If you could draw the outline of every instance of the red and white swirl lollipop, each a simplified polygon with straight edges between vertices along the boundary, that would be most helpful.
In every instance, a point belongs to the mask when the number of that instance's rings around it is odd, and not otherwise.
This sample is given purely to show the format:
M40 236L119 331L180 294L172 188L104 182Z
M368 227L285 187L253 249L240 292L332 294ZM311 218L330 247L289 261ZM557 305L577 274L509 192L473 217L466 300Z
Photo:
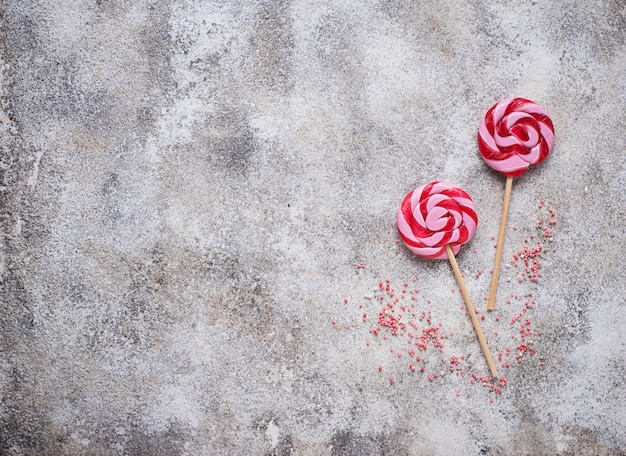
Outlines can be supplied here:
M523 175L531 165L537 165L547 158L552 148L554 141L554 129L552 121L544 109L532 101L522 98L510 98L498 102L487 111L480 125L478 135L478 144L480 153L487 164L491 167L507 176L504 198L491 286L488 302L488 310L493 310L497 287L503 243L513 178Z
M410 250L422 257L429 259L447 259L446 246L449 245L456 256L462 245L469 241L474 234L478 221L473 201L465 191L446 182L432 182L412 191L405 196L397 215L397 221L400 237Z
M411 251L424 258L431 259L448 259L453 269L473 325L493 376L497 377L498 373L457 263L455 257L462 245L468 242L474 235L478 221L473 201L465 191L446 182L435 181L420 187L408 193L403 200L397 214L397 225L401 239Z
M522 98L511 98L500 101L489 109L482 120L479 130L478 139L480 153L487 164L494 169L510 177L517 177L523 175L531 165L536 165L543 161L551 151L554 140L554 129L552 121L544 109L532 101Z

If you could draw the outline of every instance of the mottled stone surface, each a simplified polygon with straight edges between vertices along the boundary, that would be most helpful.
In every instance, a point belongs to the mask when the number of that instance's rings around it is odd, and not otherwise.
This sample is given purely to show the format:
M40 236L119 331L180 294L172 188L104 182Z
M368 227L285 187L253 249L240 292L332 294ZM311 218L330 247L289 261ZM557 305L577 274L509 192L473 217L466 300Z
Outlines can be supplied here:
M230 0L0 0L0 455L536 455L617 455L626 453L625 335L626 255L626 4L622 0L539 2L486 1ZM418 260L396 241L394 214L404 194L421 183L444 178L468 190L477 204L480 221L476 237L457 257L475 304L484 311L505 179L485 166L477 151L476 132L482 115L497 100L512 96L525 96L546 107L556 125L556 145L549 159L514 182L498 302L501 320L488 313L483 323L494 353L517 344L507 339L520 301L504 302L515 293L533 293L532 322L537 353L500 371L508 380L500 395L449 372L430 383L425 374L448 369L448 357L464 354L463 372L488 372L447 262ZM365 299L385 277L398 284L418 274L420 310L429 308L450 334L442 353L431 347L425 352L427 373L413 372L388 349L390 342L367 332L376 321L376 303ZM547 208L555 210L557 222L538 283L518 283L509 260L524 244ZM371 316L363 324L360 299Z

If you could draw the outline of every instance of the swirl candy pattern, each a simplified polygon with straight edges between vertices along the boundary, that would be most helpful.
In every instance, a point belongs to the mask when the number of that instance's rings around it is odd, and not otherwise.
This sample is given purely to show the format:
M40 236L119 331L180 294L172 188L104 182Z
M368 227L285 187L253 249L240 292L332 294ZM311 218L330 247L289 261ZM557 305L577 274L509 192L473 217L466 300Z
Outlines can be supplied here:
M462 246L474 236L478 221L474 204L471 198L465 191L446 182L435 181L417 188L406 195L402 202L397 214L397 224L400 236L408 248L419 256L430 259L447 259L446 245L449 245L456 256Z
M545 110L533 102L523 98L510 98L498 102L487 111L480 125L478 136L478 144L481 155L488 165L494 169L510 177L515 177L523 175L530 165L537 165L546 158L552 149L554 138L554 129L552 121Z

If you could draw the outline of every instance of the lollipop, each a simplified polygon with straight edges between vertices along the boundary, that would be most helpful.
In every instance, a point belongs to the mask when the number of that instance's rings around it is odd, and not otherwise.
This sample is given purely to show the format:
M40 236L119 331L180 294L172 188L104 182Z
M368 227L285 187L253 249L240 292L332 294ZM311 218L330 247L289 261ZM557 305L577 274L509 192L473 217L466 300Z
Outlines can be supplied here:
M453 269L472 322L493 377L497 377L498 373L461 274L455 256L464 244L470 240L475 232L478 220L472 199L465 191L446 182L435 181L417 188L406 195L402 202L397 214L397 225L401 239L411 251L422 257L430 259L448 259Z
M533 102L523 98L512 98L500 101L488 110L481 123L478 134L478 144L481 155L489 166L507 176L492 279L488 302L488 310L493 310L496 293L510 197L511 193L513 178L523 175L530 166L538 164L546 158L552 149L554 138L554 130L552 121L545 110Z

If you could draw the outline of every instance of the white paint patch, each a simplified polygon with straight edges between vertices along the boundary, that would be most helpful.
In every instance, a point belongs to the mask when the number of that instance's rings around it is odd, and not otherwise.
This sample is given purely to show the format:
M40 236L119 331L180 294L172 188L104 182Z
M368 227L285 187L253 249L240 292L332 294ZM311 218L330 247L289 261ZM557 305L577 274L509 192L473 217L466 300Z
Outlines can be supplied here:
M33 168L33 171L31 175L28 180L28 185L32 188L34 188L36 184L38 177L39 171L39 167L41 160L43 156L43 151L41 148L37 151L35 161Z
M178 422L195 429L205 420L196 394L193 390L192 385L178 384L165 385L162 389L158 401L154 404L150 413L146 416L145 421L154 432L165 432L173 422ZM185 382L179 379L180 382Z
M555 59L552 51L544 45L538 39L529 50L528 52L515 62L516 70L520 72L523 76L521 78L522 83L519 88L519 96L529 98L540 104L544 100L549 98L552 87L545 81L550 81L552 76L558 73L558 59Z
M170 34L174 50L171 62L176 70L175 76L180 93L171 107L164 111L157 122L158 142L160 146L183 145L192 141L194 124L215 111L215 81L207 80L205 73L194 68L193 64L213 66L212 61L237 53L232 51L240 41L246 41L237 28L237 22L228 9L209 4L201 5L179 4L173 9L170 21Z
M420 69L416 67L416 63L419 59L415 54L415 50L398 29L390 28L384 33L378 33L371 41L371 45L365 49L364 66L367 70L367 93L368 114L379 122L386 124L391 124L401 121L407 110L413 110L414 98L418 96L433 97L438 91L436 80L436 75L432 74L426 77L423 73L420 78Z
M280 428L276 425L274 421L273 420L268 423L266 432L266 436L269 441L270 441L272 448L276 448L278 444L280 435Z
M564 434L560 439L561 445L566 445L568 439L566 428L571 427L582 427L602 432L616 440L621 446L626 444L624 413L626 409L626 398L623 393L624 378L606 376L607 368L622 359L626 343L626 324L622 318L605 318L613 312L614 300L607 290L591 299L587 318L590 328L590 338L588 342L577 347L570 356L570 363L586 375L574 375L565 384L555 405L547 410L559 417L560 431ZM611 408L603 407L604 403L612 404ZM549 416L543 419L549 420Z

